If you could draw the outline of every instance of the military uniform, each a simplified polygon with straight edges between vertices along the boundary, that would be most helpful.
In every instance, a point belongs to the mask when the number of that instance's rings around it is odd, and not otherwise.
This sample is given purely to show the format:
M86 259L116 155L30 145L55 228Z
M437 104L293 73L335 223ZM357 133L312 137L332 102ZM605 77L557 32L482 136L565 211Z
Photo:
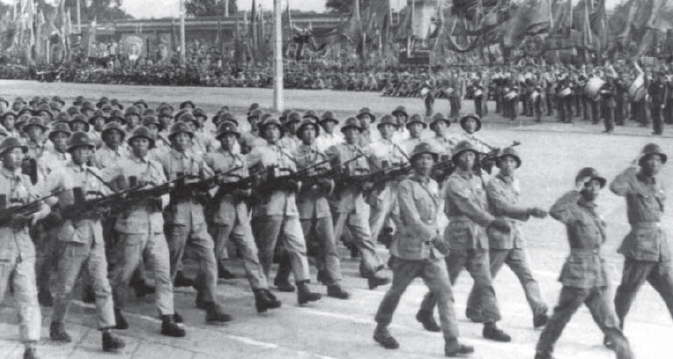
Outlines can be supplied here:
M604 260L600 254L600 247L605 241L605 224L596 211L596 204L583 198L576 189L563 195L550 209L551 216L567 226L568 239L571 251L563 267L559 280L563 285L558 303L551 318L541 334L536 347L536 359L546 359L550 358L555 343L572 316L583 303L587 306L599 327L613 343L618 359L631 358L629 344L619 328L610 304L608 288L608 280L605 268Z
M624 239L619 249L619 253L623 254L625 258L622 280L615 297L615 309L622 326L639 289L645 281L649 282L652 286L663 298L673 318L673 267L671 263L670 249L666 235L660 226L660 222L666 197L662 183L655 177L648 177L638 172L636 168L629 168L616 177L610 185L610 190L617 195L626 198L628 220L631 226L631 231Z

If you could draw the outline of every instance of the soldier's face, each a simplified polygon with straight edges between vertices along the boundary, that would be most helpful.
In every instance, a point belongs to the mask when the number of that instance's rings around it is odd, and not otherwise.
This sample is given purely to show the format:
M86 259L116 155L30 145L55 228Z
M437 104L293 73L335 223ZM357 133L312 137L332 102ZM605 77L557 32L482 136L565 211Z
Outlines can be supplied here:
M643 173L647 176L655 176L660 172L662 164L662 159L660 155L652 154L647 156L641 160L641 169Z
M177 151L183 152L187 150L191 145L191 136L188 134L184 132L180 132L180 133L174 135L173 138L173 144Z
M500 170L501 173L506 176L511 176L514 172L517 167L517 163L515 159L513 157L509 156L505 156L500 159L498 163Z
M475 119L470 117L471 118L467 118L464 123L464 128L466 132L471 134L475 132L477 127L477 123Z
M459 155L457 161L456 159L457 165L458 167L465 171L471 170L474 166L476 158L476 154L472 151L464 151Z
M413 165L417 174L425 177L430 175L433 166L435 162L434 158L431 154L427 153L423 153L416 156L415 155Z
M226 133L220 137L220 141L222 148L227 149L225 150L232 151L234 148L235 144L237 141L237 137L235 134L231 133Z
M132 128L136 127L139 123L140 119L138 116L134 115L128 115L127 117L126 115L126 120L129 126Z
M160 115L159 120L165 128L169 128L172 120L172 117L168 116L161 116Z
M94 111L90 109L86 109L82 111L82 113L85 117L90 118L92 115Z
M145 125L155 137L156 136L158 132L158 127L156 125L152 124Z
M364 115L360 117L360 119L361 125L363 129L368 129L371 123L371 117L368 115Z
M329 120L327 121L323 121L321 124L322 127L326 133L332 134L335 126L335 124L333 121Z
M101 117L96 117L93 122L94 124L94 129L99 132L100 132L103 130L105 123L105 119Z
M585 200L589 201L593 201L597 198L599 194L601 189L601 184L599 183L601 182L596 179L592 179L592 180L586 183L584 187L580 192L580 193Z
M414 123L407 126L408 129L411 137L414 138L420 138L421 135L423 130L423 125L419 123Z
M406 116L402 115L395 115L396 119L399 126L405 126L408 120Z
M380 125L378 128L383 139L391 139L393 135L396 127L391 124L383 124L385 125Z
M314 143L317 135L317 132L314 126L310 125L306 126L305 125L300 133L300 134L302 142L306 145L310 145Z
M2 156L3 162L3 166L9 170L15 170L21 167L22 161L24 157L24 151L20 148L17 147L12 149L5 152Z
M69 135L63 132L58 132L54 134L50 137L50 138L56 149L60 152L65 152Z
M116 149L121 143L122 139L122 135L119 131L115 130L112 130L107 132L104 138L105 143L110 147L114 149Z
M72 150L71 153L72 159L73 161L76 165L80 165L87 162L89 159L92 153L93 153L91 148L87 146L79 146Z
M281 132L279 127L275 125L267 125L264 129L264 136L265 138L268 142L273 143L277 142L280 138L280 134Z
M350 127L345 130L344 131L345 139L348 144L353 144L358 140L360 132L357 129Z
M8 115L10 116L6 116L2 121L2 125L8 130L12 130L14 127L15 120L14 116Z
M299 121L291 121L293 122L289 122L286 127L289 133L295 135L298 127L300 123Z
M145 157L147 154L149 150L150 144L150 140L146 138L142 137L136 137L131 143L132 149L134 154L139 157Z
M31 140L36 142L40 140L43 132L42 128L34 125L29 127L26 131L28 135Z
M434 123L433 128L436 135L440 136L444 134L447 128L447 125L445 121L438 121Z
M86 132L86 128L87 124L77 121L78 122L73 122L71 125L71 130L74 132L79 131Z

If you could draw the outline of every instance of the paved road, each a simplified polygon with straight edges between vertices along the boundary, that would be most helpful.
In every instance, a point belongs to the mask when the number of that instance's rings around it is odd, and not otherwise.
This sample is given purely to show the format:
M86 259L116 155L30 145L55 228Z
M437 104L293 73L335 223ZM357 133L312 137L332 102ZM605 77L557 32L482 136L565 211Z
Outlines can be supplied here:
M370 339L374 327L373 316L386 288L366 290L366 280L357 277L357 263L343 251L344 286L352 292L352 299L345 301L327 298L317 303L299 307L293 294L278 293L284 305L281 309L260 315L255 312L250 289L244 279L220 281L218 295L235 319L224 327L205 326L203 312L193 307L195 292L181 289L176 295L176 306L186 318L188 336L183 339L169 339L159 335L159 324L151 296L132 303L129 308L130 330L119 332L129 344L122 354L114 356L100 352L100 334L95 330L94 307L75 302L70 313L68 325L75 341L68 345L58 345L48 340L49 309L44 309L43 340L38 348L44 358L337 358L413 358L442 357L442 335L424 332L414 316L425 290L422 281L415 281L402 299L391 328L401 345L398 351L386 351ZM654 139L644 136L648 130L634 127L622 128L613 136L599 135L596 126L582 124L562 125L551 122L523 127L511 126L499 119L491 118L498 126L485 126L484 135L496 144L505 145L516 139L524 144L518 148L524 161L521 173L523 203L548 208L556 198L572 187L574 175L582 166L595 166L610 180L626 166L645 143ZM476 348L473 358L498 359L532 358L539 331L532 329L532 318L517 280L508 270L503 270L495 283L504 318L501 324L515 339L510 344L498 344L481 339L481 326L468 322L464 316L464 306L472 280L464 273L454 289L462 339ZM142 97L154 103L165 101L175 103L188 97L209 108L215 108L218 103L227 103L241 110L253 99L270 99L268 90L203 89L45 84L0 81L0 96L60 95L70 99L81 93L97 98L104 94L126 100ZM673 326L665 304L647 284L639 295L626 324L626 333L638 358L657 359L671 358ZM564 227L550 219L532 221L525 226L533 267L550 308L555 304L560 285L556 280L567 251ZM613 354L601 346L602 336L586 309L581 309L567 328L557 347L557 358L612 358ZM380 98L377 94L293 91L288 94L288 107L353 110L366 105L381 111L392 109L399 99ZM599 199L600 211L609 224L608 239L604 249L613 283L621 277L621 257L614 251L627 231L624 200L605 191ZM0 310L0 358L20 358L22 350L17 341L16 313L9 299ZM421 109L420 100L403 98L403 103L413 111ZM665 167L661 181L670 188L673 183L670 167ZM672 148L670 138L658 139L667 152ZM240 265L232 264L241 279L244 274ZM663 223L670 228L670 216L666 215ZM387 258L385 248L379 248L381 255ZM271 101L258 100L264 107ZM325 293L325 288L313 287Z

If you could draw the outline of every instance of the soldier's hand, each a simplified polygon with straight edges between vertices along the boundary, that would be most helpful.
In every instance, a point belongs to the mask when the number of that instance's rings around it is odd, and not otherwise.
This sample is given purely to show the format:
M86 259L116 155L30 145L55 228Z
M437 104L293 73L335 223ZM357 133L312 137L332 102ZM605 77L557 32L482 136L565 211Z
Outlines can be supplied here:
M507 220L501 217L498 217L492 221L489 226L490 227L496 230L505 234L509 234L511 231L511 227Z
M441 253L446 256L449 252L449 249L447 244L445 240L441 235L438 235L432 239L432 243L435 248Z
M25 215L18 213L16 213L12 215L11 222L11 227L15 230L19 230L23 229L26 225L30 223L34 216L30 215Z
M590 182L592 178L589 176L587 176L582 178L576 182L576 187L575 187L578 192L580 192L585 188L586 184Z
M528 210L529 215L533 216L533 217L542 219L547 217L548 213L546 211L536 207L533 207Z

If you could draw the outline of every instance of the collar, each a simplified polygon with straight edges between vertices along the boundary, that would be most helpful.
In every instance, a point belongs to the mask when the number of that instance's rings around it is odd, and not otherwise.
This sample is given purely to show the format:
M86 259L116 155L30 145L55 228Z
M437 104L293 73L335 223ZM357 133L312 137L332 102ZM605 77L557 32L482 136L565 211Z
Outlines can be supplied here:
M149 153L143 158L142 158L138 156L134 153L131 153L129 157L133 162L138 163L144 164L149 163Z
M455 168L457 169L453 172L455 173L461 177L465 179L471 179L474 177L474 173L472 171L468 170L464 170L460 168Z
M597 206L597 204L593 201L588 201L582 196L580 196L580 198L578 201L578 205L579 205L588 209L591 211L594 211Z
M514 181L514 177L512 176L505 176L500 172L495 176L500 179L505 183L508 184L510 184Z
M656 178L654 177L644 175L642 172L638 172L636 175L637 179L641 182L648 185L651 185L656 183Z
M187 152L180 152L173 148L171 148L170 151L171 154L174 158L179 159L185 159L189 157L187 154Z
M427 186L430 182L430 177L424 178L415 173L411 176L411 178L412 180L424 186Z
M74 169L77 172L84 172L87 170L88 166L84 163L80 165L77 165L73 162L75 161L70 160L67 164L66 167Z
M318 147L317 146L314 141L314 143L310 145L306 145L302 143L303 144L299 145L299 149L304 152L316 152L318 151Z
M0 170L0 173L8 179L13 179L21 174L21 173L20 169L16 169L13 171L10 170L4 167L3 166Z

